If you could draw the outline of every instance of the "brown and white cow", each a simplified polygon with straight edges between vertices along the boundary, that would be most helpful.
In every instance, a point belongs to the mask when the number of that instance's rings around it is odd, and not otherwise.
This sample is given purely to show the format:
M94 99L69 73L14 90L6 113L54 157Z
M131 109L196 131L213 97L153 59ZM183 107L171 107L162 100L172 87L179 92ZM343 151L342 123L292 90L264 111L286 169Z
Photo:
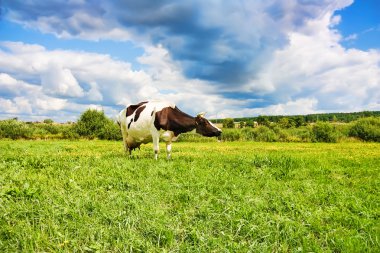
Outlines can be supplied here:
M138 104L129 106L121 111L118 116L118 122L121 128L125 151L129 151L130 156L133 149L139 148L142 143L147 143L153 141L153 147L155 155L155 159L157 159L159 150L159 139L162 138L166 143L167 158L171 159L171 143L177 139L180 134L194 130L201 135L211 137L216 136L220 136L222 131L206 119L202 113L198 114L195 118L181 111L173 103L158 101L151 101L149 102L142 102Z

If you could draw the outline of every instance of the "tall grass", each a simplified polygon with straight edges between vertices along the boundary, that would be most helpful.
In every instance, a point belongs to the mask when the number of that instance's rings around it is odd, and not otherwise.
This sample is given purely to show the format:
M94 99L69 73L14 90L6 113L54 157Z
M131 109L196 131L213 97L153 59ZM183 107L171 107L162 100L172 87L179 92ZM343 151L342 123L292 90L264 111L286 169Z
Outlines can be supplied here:
M380 229L378 220L380 207L379 180L380 146L375 143L346 143L342 144L296 143L223 142L197 143L181 142L173 145L173 160L167 161L163 156L157 161L153 161L152 145L146 145L130 159L124 154L121 142L99 141L0 141L0 252L337 252L380 252Z

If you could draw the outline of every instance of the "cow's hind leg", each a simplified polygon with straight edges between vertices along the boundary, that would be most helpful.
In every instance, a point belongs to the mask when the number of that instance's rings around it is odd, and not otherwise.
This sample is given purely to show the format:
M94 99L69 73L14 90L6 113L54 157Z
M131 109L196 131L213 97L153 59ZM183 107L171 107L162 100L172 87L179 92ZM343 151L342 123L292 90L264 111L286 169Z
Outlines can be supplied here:
M154 157L156 161L158 159L159 147L159 136L158 134L154 134L152 135L153 143L153 148L155 155Z
M132 158L132 151L133 149L129 147L128 146L129 158Z

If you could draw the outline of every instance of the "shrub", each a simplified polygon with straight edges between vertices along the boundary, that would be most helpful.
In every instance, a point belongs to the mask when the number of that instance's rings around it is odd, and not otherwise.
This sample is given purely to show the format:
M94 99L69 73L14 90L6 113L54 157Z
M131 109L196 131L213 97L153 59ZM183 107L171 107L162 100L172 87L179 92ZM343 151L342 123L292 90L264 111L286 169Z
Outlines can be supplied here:
M302 142L311 142L313 138L313 132L311 127L309 126L305 126L301 127L289 129L289 134L295 138L297 138Z
M62 132L61 126L57 125L47 124L39 124L35 127L41 128L47 131L48 133L53 134L60 134L58 133Z
M255 139L256 141L269 142L273 142L278 140L278 137L275 132L268 127L266 126L261 126L257 128L256 128L254 132L255 134Z
M239 129L223 129L222 136L221 135L222 140L227 141L236 141L241 139L242 135L242 131Z
M122 138L120 127L116 123L109 119L107 119L107 121L99 131L97 136L99 139L110 140L121 140Z
M24 138L28 139L31 138L33 130L26 123L13 119L9 120L6 120L0 121L0 137L3 138L17 139Z
M88 109L82 114L77 122L73 127L72 130L79 136L91 139L97 138L101 139L110 140L121 140L122 138L119 126L114 122L105 116L104 112L90 109ZM74 139L78 137L70 131L65 132L64 136L69 137L67 138Z
M51 119L45 119L43 122L43 123L48 124L52 124L55 122Z
M30 127L31 129L31 133L30 138L35 139L41 139L46 138L49 134L49 132L45 129L40 127L34 126L36 125L32 125Z
M272 130L273 130L273 131L276 135L278 139L278 141L281 141L286 142L291 141L291 137L289 132L287 128L286 130L281 128L277 126L274 126Z
M75 126L76 125L72 125L68 127L64 129L63 128L62 136L64 139L68 139L72 140L79 139L80 136L79 135L76 131Z
M259 125L268 126L270 126L270 122L268 117L266 116L261 116L261 115L257 117L257 121Z
M234 128L235 124L234 126L234 120L231 118L227 118L223 120L223 128Z
M177 141L180 142L216 142L219 137L217 138L212 138L203 136L194 132L188 132L180 135Z
M251 128L245 128L241 130L242 135L242 139L246 141L254 141L256 136L255 131L255 129Z
M325 122L318 122L313 126L312 131L313 129L313 141L316 142L329 142L329 143L333 142L337 142L339 137L338 131L336 129L332 124Z
M82 113L82 114L77 122L74 126L74 130L76 131L79 136L86 137L92 139L99 136L100 133L104 127L108 124L108 120L103 111L99 111L91 109L89 109Z
M359 138L365 141L371 141L380 142L380 118L370 117L366 118L363 118L358 120L353 123L349 130L349 136Z

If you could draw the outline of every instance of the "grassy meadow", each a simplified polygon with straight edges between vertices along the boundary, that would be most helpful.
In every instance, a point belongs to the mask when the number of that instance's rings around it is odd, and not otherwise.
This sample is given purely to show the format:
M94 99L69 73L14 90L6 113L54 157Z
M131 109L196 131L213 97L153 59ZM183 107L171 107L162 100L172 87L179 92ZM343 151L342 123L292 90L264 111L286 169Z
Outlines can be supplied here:
M132 160L124 154L121 142L92 140L66 141L50 141L0 140L0 252L380 252L380 143L271 143L247 142L173 143L172 161L166 161L163 143L161 156L157 162L153 160L152 145L143 145L141 151L135 151Z

